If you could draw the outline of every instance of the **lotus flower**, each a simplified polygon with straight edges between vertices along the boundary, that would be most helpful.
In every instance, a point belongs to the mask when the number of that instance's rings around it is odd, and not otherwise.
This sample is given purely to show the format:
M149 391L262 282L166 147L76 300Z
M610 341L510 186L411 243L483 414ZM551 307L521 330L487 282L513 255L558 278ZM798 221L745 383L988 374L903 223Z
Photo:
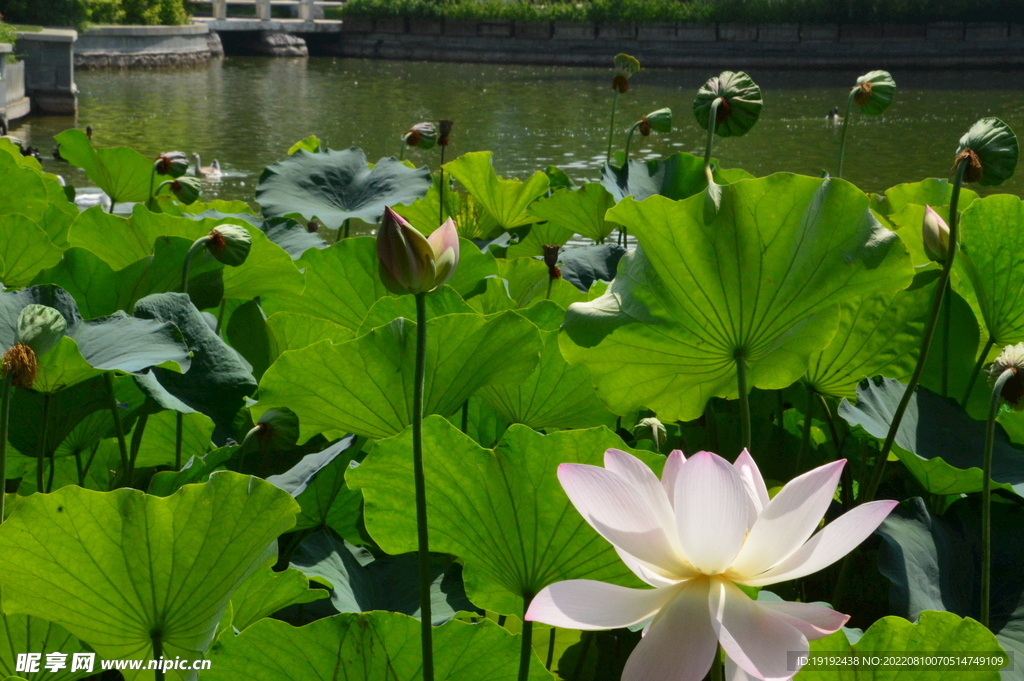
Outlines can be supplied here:
M438 289L453 275L459 259L459 246L457 229L454 221L450 218L426 238L405 219L387 207L377 237L377 251L382 279L389 289L401 293L426 293Z
M798 670L789 668L787 652L807 654L808 642L838 630L849 617L824 607L803 603L754 601L736 585L758 587L801 577L833 564L869 536L896 505L896 501L878 501L859 505L812 536L833 497L845 459L828 464L793 479L771 500L757 466L746 449L733 465L712 452L699 452L688 460L677 450L668 457L661 481L638 458L611 448L605 452L605 467L562 463L558 470L559 480L575 507L602 536L611 542L626 566L654 589L635 589L589 580L566 580L544 588L533 600L524 618L564 628L593 630L646 625L643 638L626 663L622 681L700 681L711 668L719 642L727 655L726 674L733 679L789 680Z
M922 226L922 234L924 249L930 260L941 263L945 262L948 252L950 231L949 227L939 214L927 205Z

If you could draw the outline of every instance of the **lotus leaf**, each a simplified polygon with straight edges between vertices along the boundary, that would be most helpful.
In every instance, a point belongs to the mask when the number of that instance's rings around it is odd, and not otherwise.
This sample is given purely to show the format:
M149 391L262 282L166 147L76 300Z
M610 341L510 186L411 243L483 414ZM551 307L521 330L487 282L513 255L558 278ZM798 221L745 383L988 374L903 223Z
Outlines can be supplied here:
M628 168L618 168L608 165L604 166L601 183L611 194L616 203L628 196L633 196L637 201L656 195L661 195L674 200L681 200L703 192L708 186L702 158L687 153L677 153L667 158L647 161L629 161ZM718 186L754 177L744 170L719 168L716 159L711 159L713 178Z
M1017 139L1011 128L998 118L983 118L974 124L961 139L956 153L958 157L966 150L974 151L981 163L981 175L977 180L982 186L996 186L1012 176L1019 158L1019 148ZM970 181L967 176L965 172L965 181Z
M615 225L605 220L605 212L614 205L615 200L610 192L599 183L586 183L576 190L555 191L550 197L540 199L530 207L530 213L539 221L547 221L600 243L614 231Z
M362 150L353 147L342 152L329 149L316 154L300 148L287 159L267 167L260 178L256 191L256 199L267 217L302 216L306 221L316 219L329 228L338 230L347 219L356 218L372 223L382 216L385 207L393 204L410 203L425 194L430 185L430 175L427 168L411 169L393 157L381 159L371 169Z
M535 222L536 218L529 213L530 204L544 194L550 185L547 176L541 172L535 172L525 183L518 180L501 179L496 173L491 163L492 152L470 152L445 165L444 169L463 185L474 198L501 227L506 230Z
M90 672L82 671L70 672L70 664L60 671L49 671L45 667L47 653L61 652L67 655L69 661L72 655L86 650L78 639L61 626L39 618L23 615L0 616L0 678L8 678L15 673L18 653L42 653L39 671L33 673L24 671L18 672L19 677L27 681L71 681L89 676Z
M272 564L267 564L253 572L238 588L231 597L232 611L231 627L241 632L259 620L269 616L290 605L306 603L328 598L330 593L322 589L311 589L308 578L300 570L288 569L279 572L272 570Z
M72 128L61 133L54 138L60 146L61 154L69 163L84 170L91 180L116 203L129 202L146 202L150 197L150 189L152 170L152 162L144 156L127 147L120 147L96 150L84 132Z
M2 268L0 279L6 288L28 286L38 270L53 266L61 260L62 250L53 244L47 234L38 223L20 214L0 215L0 264Z
M746 73L725 71L718 76L710 78L699 90L693 105L694 114L701 127L707 131L713 102L720 97L723 101L717 109L715 129L715 134L722 137L741 136L750 130L758 120L762 107L762 97L760 89Z
M584 362L591 370L601 398L616 414L647 406L664 421L696 419L711 396L734 397L738 394L736 369L738 357L747 364L749 386L771 389L785 388L805 373L809 356L829 344L838 323L838 304L853 296L903 289L911 282L912 272L906 247L873 217L864 194L847 182L781 174L724 186L720 214L711 224L705 222L703 196L675 203L662 197L618 203L608 217L628 227L642 246L620 262L618 276L602 298L569 307L561 349L571 363Z
M857 78L857 84L854 88L854 100L862 114L879 115L892 104L896 90L896 84L892 77L887 71L875 70Z

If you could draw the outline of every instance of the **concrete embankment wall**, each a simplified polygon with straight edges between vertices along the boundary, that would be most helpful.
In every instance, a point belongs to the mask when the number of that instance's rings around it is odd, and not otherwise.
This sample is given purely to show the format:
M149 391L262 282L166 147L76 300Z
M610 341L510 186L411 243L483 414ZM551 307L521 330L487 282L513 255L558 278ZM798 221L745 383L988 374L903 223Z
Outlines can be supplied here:
M590 66L607 64L610 53L625 52L635 56L647 67L788 68L1010 68L1024 67L1024 26L1001 23L980 24L949 22L913 26L901 25L856 26L783 24L765 25L723 24L644 24L604 25L550 22L489 22L481 21L348 18L338 39L323 46L330 52L345 57Z
M81 34L75 48L74 60L75 66L88 69L97 68L136 68L182 66L189 66L208 62L212 56L222 52L216 34L211 34L208 26L202 23L180 26L94 26Z

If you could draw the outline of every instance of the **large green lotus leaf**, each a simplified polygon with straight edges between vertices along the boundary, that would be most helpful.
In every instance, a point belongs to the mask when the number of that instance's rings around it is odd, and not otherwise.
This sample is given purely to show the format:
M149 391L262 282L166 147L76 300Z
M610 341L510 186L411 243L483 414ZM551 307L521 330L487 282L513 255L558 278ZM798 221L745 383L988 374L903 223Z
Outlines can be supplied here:
M410 295L397 296L386 296L377 301L370 309L357 330L356 335L362 335L373 329L384 325L400 317L416 320L415 297ZM449 286L446 286L426 297L426 309L428 320L448 314L474 313L474 309L464 301L462 297Z
M73 247L63 252L62 260L51 268L40 271L35 275L34 284L54 284L69 292L74 298L82 315L87 318L109 315L119 310L131 310L137 301L150 294L178 290L181 284L182 263L193 241L178 237L161 236L155 239L151 254L117 271L92 252L80 247ZM218 305L223 296L223 277L224 265L212 258L199 257L190 269L189 295L197 305L211 306Z
M244 264L238 267L225 267L223 272L224 296L228 298L249 299L262 295L295 296L302 290L303 277L289 255L281 248L269 240L264 233L242 218L206 219L201 220L149 212L143 205L137 205L129 219L108 215L93 209L84 212L71 228L68 238L71 244L92 251L115 270L120 270L152 254L154 241L161 236L179 237L192 241L208 234L213 228L225 223L237 225L246 228L252 238L251 250ZM196 261L213 258L205 251Z
M35 170L21 166L6 153L0 155L0 174L3 178L0 188L0 215L21 214L38 223L47 211L49 200L47 189L42 176Z
M266 318L257 300L250 300L240 305L232 311L226 325L226 336L229 343L252 367L253 376L258 381L280 353L279 349L266 322Z
M353 542L360 542L359 529L362 501L362 495L345 485L345 472L361 450L354 435L348 435L322 451L304 456L300 462L284 473L267 477L267 481L280 487L297 499L301 508L296 524L296 530L330 527L339 535Z
M320 619L302 627L294 627L282 621L262 619L237 637L221 637L210 651L211 668L203 673L203 681L237 681L242 678L270 681L421 681L420 621L399 613L374 612L361 614L347 613ZM435 678L456 681L513 681L518 678L520 640L491 621L474 624L452 621L434 630ZM531 662L529 681L549 681L553 678L535 657Z
M642 245L628 260L620 261L618 277L602 298L569 307L562 349L569 362L589 365L602 399L617 414L644 407L654 410L663 421L690 420L701 415L708 398L738 396L736 358L742 354L748 369L748 386L769 389L786 388L806 372L809 356L829 344L838 322L838 304L852 297L906 288L913 276L909 255L897 236L874 219L864 194L848 182L780 174L724 186L718 218L706 224L702 195L677 203L661 197L621 202L609 212L609 218L628 227Z
M55 136L55 141L59 144L62 157L71 164L84 170L90 179L115 202L146 202L149 198L153 162L131 148L119 147L98 150L93 147L90 141L83 131L75 129L69 129Z
M918 387L908 405L896 434L895 443L901 451L896 452L925 489L934 494L958 494L978 492L983 488L981 471L985 424L974 420L953 401L945 399L922 387ZM885 437L890 427L892 416L907 386L893 379L881 378L863 382L858 388L856 405L845 400L839 405L838 413L852 425L860 425L872 435L880 439ZM1024 452L1013 447L1002 427L997 425L994 438L992 479L1001 487L1024 496Z
M1019 298L1024 290L1024 202L1012 195L998 194L974 201L969 209L964 211L961 222L961 252L955 263L960 271L969 281L990 338L999 346L1024 342L1024 309Z
M237 631L242 631L261 619L265 618L290 605L306 603L328 598L330 593L322 589L310 589L308 577L299 570L289 569L277 572L271 569L276 556L270 563L254 571L238 588L231 597L232 609L232 619L231 624Z
M506 230L538 221L529 212L530 204L548 191L549 179L543 172L536 171L525 183L514 179L502 179L496 173L492 165L492 152L482 151L464 154L455 160L445 164L444 169L460 182L473 197L502 228Z
M151 479L148 494L164 497L172 495L186 485L206 482L213 473L224 469L225 464L237 454L240 447L235 445L218 448L203 457L193 457L184 463L180 471L170 470L157 472Z
M180 408L179 403L209 416L217 426L215 437L219 442L233 434L232 421L247 397L255 391L257 384L247 363L211 329L186 295L179 293L164 293L148 296L137 303L134 310L134 316L172 324L178 327L192 353L192 363L188 373L178 374L156 366L147 374L137 379L142 390L163 407L186 411Z
M319 433L333 439L351 432L375 439L394 435L411 423L416 345L416 325L402 317L353 340L335 345L326 340L296 351L283 354L265 374L260 385L260 402L252 408L257 417L274 406L287 406L299 416L302 442ZM512 311L489 317L473 314L448 315L428 321L424 414L452 415L468 397L490 382L517 382L529 374L537 365L541 344L536 326Z
M6 288L29 286L38 270L53 266L61 260L62 250L53 244L47 234L37 223L22 215L16 214L0 215L0 263L3 267L0 279Z
M274 359L285 351L304 348L322 340L331 340L337 344L354 338L353 330L322 318L287 312L277 312L266 319L266 325L272 340L272 345L275 352Z
M619 168L606 164L603 170L601 183L612 196L616 204L629 195L639 201L657 194L675 200L681 200L703 192L707 187L707 178L703 168L703 158L686 153L680 152L666 158L645 161L631 160L626 168ZM748 172L737 169L720 169L716 159L712 159L713 178L717 184L723 185L743 179L754 178Z
M285 160L267 167L261 176L256 191L256 198L267 218L298 214L307 220L317 219L330 229L337 229L348 219L355 217L371 223L380 218L386 206L411 202L425 194L431 183L429 170L425 167L417 169L409 168L393 157L381 159L370 169L363 150L353 147L345 151L327 150L318 154L300 150Z
M426 194L407 205L395 205L391 206L394 211L407 220L419 231L424 235L428 235L438 228L441 223L440 188L440 174L432 175L432 183ZM445 209L444 214L446 219L451 216L459 223L461 217L459 209L461 201L459 192L448 190L444 196ZM463 228L462 224L456 224L459 229Z
M496 259L490 252L482 251L467 239L460 238L460 259L454 275L448 280L447 285L453 288L465 299L484 290L487 281L498 274L498 264Z
M65 192L66 188L57 181L57 176L43 173L42 178L47 191L49 201L43 214L38 223L53 243L60 248L68 247L67 234L70 227L80 214L78 207L69 200Z
M17 675L26 681L70 681L90 676L92 672L81 670L71 672L73 654L87 651L79 640L64 628L51 622L36 617L10 614L12 615L0 615L0 677L5 679L16 673L18 653L42 653L37 672L18 671ZM58 671L52 671L45 668L48 653L63 653L66 666Z
M919 182L913 183L902 183L886 190L882 198L871 206L880 214L887 217L899 212L909 205L938 207L949 206L952 194L952 185L948 179L942 178L928 178ZM965 210L977 197L977 193L967 188L961 188L959 203L959 210Z
M935 653L943 655L987 656L1005 654L995 636L977 621L947 612L923 611L916 624L899 617L889 616L876 621L855 644L850 643L844 630L810 643L811 655L836 656L927 656ZM896 665L885 667L864 665L857 667L845 664L834 664L816 670L808 669L794 676L796 681L956 681L966 678L976 681L1000 681L1000 673L997 669L950 666L937 669L925 669Z
M514 303L514 308L523 308L528 307L538 301L546 299L549 276L547 267L541 261L531 258L517 258L509 260L499 260L498 265L499 276L507 282L507 293ZM556 303L564 309L573 303L586 300L586 295L582 293L574 286L563 280L557 279L552 287L550 300Z
M482 446L488 448L493 448L505 433L511 424L485 401L475 396L466 401L466 422L467 426L465 433Z
M197 658L209 647L225 607L235 590L276 551L276 538L293 525L297 505L285 492L257 478L226 472L215 475L205 484L187 486L167 498L146 495L131 488L102 493L69 486L49 495L35 495L23 501L0 528L0 545L5 559L1 581L5 613L48 617L87 643L103 658L152 658L153 632L160 632L165 657ZM167 678L185 678L172 670Z
M261 301L264 310L271 315L278 312L290 312L328 320L355 331L376 300L389 294L380 278L375 239L368 237L355 237L340 241L326 249L307 251L297 264L305 269L305 288L300 295L270 295Z
M559 253L559 262L562 278L576 287L580 290L589 294L595 282L600 281L609 282L614 279L618 264L625 252L625 248L613 243L566 248Z
M840 320L838 329L831 343L821 351L812 355L805 380L817 392L836 397L855 398L857 386L862 379L879 375L901 380L909 378L916 365L920 347L920 337L930 310L935 288L935 272L930 272L917 275L914 285L903 291L878 293L851 299L840 304Z
M566 431L543 435L521 425L512 425L494 450L484 449L442 417L430 416L423 424L423 453L431 550L454 554L464 561L467 593L474 605L505 614L523 614L523 596L538 593L543 587L561 580L586 578L628 585L639 583L608 542L602 539L573 508L557 480L557 468L562 462L601 465L606 448L626 448L620 439L606 428ZM411 428L396 436L377 443L362 464L348 473L349 484L363 491L366 529L384 550L393 555L416 550L417 542L414 484L411 456ZM636 452L659 473L663 456Z
M558 190L549 197L540 199L530 207L531 214L539 221L548 221L582 236L601 242L614 231L615 225L605 220L605 212L614 205L615 201L610 192L598 183L587 183L577 190Z
M509 422L524 424L536 430L586 428L603 425L613 429L616 417L603 404L598 397L588 369L582 365L570 366L563 357L559 348L558 330L540 332L542 344L539 363L533 373L518 382L493 384L481 388L477 394Z
M320 531L306 538L292 556L291 565L311 579L327 580L331 586L331 604L336 612L353 613L381 610L401 613L420 618L418 554L412 553L375 559L370 552L338 539L328 532ZM461 578L462 568L449 557L436 556L431 560L431 621L436 626L442 625L461 612L473 612L477 609L467 599Z
M982 552L980 498L973 496L956 501L940 516L931 515L920 496L904 502L889 515L876 532L883 540L878 557L879 571L890 580L890 612L914 620L925 610L943 610L965 617L977 617L979 610L980 557ZM1024 511L1017 505L999 502L998 496L992 506L992 550L991 627L1003 648L1019 657L1024 654L1024 575L1019 568L1024 560L1024 541L1019 530L1024 522ZM1003 674L1003 681L1024 679L1024 674L1019 666Z
M540 257L544 255L545 246L552 245L563 246L573 238L573 232L553 222L540 222L521 228L527 232L518 242L510 245L507 250L506 257L510 259L529 257Z
M148 416L135 465L139 468L166 465L170 466L174 465L177 431L177 417L174 411L164 410ZM213 448L212 438L215 427L213 421L205 415L197 412L182 415L182 461L186 461L193 456L200 457L207 455Z

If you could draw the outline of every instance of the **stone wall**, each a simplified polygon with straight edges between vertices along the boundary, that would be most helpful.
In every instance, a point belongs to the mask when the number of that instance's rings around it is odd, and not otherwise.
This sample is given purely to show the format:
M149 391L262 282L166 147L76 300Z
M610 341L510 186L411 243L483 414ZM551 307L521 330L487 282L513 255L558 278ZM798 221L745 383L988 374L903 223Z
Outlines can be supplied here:
M24 58L26 71L25 75L26 91L32 102L33 112L46 115L74 115L77 110L77 87L74 80L73 48L79 34L73 30L45 29L39 32L18 32L17 53Z
M197 65L209 62L218 43L211 44L209 27L202 23L181 26L94 26L82 34L75 48L74 61L76 66L89 69L100 68L137 68Z
M862 26L779 24L688 24L684 23L603 25L553 22L511 22L452 20L375 19L354 17L345 20L339 40L328 47L333 53L350 57L587 66L610 63L610 56L620 51L635 55L646 67L781 68L1000 68L1024 66L1024 26L1001 23L948 23Z

